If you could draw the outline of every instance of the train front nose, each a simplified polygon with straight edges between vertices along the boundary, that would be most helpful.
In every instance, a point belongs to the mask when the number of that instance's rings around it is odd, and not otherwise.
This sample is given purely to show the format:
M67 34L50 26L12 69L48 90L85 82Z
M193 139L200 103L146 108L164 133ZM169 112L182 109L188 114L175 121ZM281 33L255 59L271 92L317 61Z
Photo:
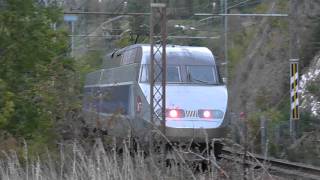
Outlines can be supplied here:
M207 138L218 138L223 136L225 131L224 123L223 122L227 104L227 97L226 88L222 86L187 86L183 87L179 86L167 86L167 95L166 130L166 134L170 139L177 140L181 140L190 139L203 141Z
M204 142L208 139L225 137L224 136L226 131L226 127L220 125L222 124L218 121L200 120L195 120L197 119L191 120L186 119L176 120L178 119L173 120L169 118L167 118L166 123L166 135L170 140L177 141L186 141L192 140L200 142Z
M166 137L171 141L178 142L182 141L186 141L205 142L209 140L209 141L213 138L224 138L227 131L226 127L222 127L209 129L201 128L202 129L186 128L180 128L166 127Z

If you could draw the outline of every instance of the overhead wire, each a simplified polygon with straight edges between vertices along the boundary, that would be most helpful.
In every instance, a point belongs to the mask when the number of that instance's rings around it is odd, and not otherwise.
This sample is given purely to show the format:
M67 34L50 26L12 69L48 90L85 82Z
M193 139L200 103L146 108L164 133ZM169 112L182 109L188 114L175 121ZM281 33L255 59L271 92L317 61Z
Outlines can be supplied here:
M218 33L220 34L220 36L226 35L224 34L228 33L231 33L240 32L244 30L242 29L238 29L234 30L230 30ZM248 25L245 27L250 27L255 25L257 24L253 23ZM170 36L175 35L174 33L172 34L170 34ZM201 24L203 25L199 25L202 26L206 24ZM205 30L204 30L202 31L207 31ZM209 32L208 30L207 32Z
M252 0L245 0L241 2L236 2L228 7L227 6L227 10L231 10L230 9L238 7L240 5L241 5L251 2L249 1L254 1ZM198 21L200 22L206 20L210 20L214 18L218 18L220 17L210 16L212 17L208 17L201 20ZM195 28L202 27L200 26L207 25L207 23L204 23L197 26L192 26ZM236 32L234 31L225 31L227 32L223 32L222 35L223 35L229 32ZM220 11L218 8L218 12ZM207 30L202 30L205 31ZM174 34L169 34L172 35ZM207 32L209 32L208 30Z
M234 8L238 6L249 2L253 0L245 0L241 2L236 2L229 7L228 6L228 10ZM86 38L90 37L90 33L91 34L95 31L91 31L93 32L86 34L88 35L78 35L81 36L81 39L78 39L77 42L84 40ZM193 28L198 28L205 25L209 25L206 23L201 24L196 26L193 26ZM176 35L181 32L176 32L168 34L168 36L172 36ZM100 36L103 37L111 37L111 38L115 36L111 35L107 35L109 36ZM175 8L178 9L186 9L186 7L178 7L180 8ZM209 0L207 5L206 7L210 6L210 0ZM228 32L223 32L223 34L230 32L233 32L231 31L226 31ZM211 31L203 30L199 30L202 31L210 32ZM215 17L211 17L206 20L208 20L213 18ZM125 1L121 1L123 2L119 3L120 5ZM190 17L192 18L195 16L193 15ZM118 10L119 10L119 8L115 8ZM114 12L115 14L118 12ZM120 36L116 36L117 38ZM200 6L201 5L197 6L200 7Z
M78 39L77 39L75 43L77 42L78 43L84 40L89 37L91 37L89 36L97 30L98 29L95 29L90 32L84 35L80 35L82 36ZM115 8L115 11L111 13L119 13L120 10L121 12L121 4L123 4L125 0L122 0L118 5L118 6L119 7ZM70 48L69 50L71 49L71 45L70 44ZM104 22L100 24L100 25L104 23Z
M252 0L245 0L236 4L230 5L227 7L227 11L228 10L238 7L240 5L245 4L251 1L254 1ZM216 17L209 17L202 19L202 21L205 20L213 19L214 18L218 18ZM218 12L222 11L221 10L226 10L224 9L225 8L221 9L221 7L220 7L215 10Z
M243 31L243 29L231 30L230 29L228 30L223 32L219 32L220 36L223 36L228 33L233 33ZM193 26L196 28L206 25L209 25L206 23L204 23L197 26ZM247 24L246 28L256 25L256 23L253 23L248 25ZM171 33L173 34L170 34L171 36L177 33ZM201 30L202 31L204 31L211 32L206 30ZM287 17L285 16L284 16L282 17Z

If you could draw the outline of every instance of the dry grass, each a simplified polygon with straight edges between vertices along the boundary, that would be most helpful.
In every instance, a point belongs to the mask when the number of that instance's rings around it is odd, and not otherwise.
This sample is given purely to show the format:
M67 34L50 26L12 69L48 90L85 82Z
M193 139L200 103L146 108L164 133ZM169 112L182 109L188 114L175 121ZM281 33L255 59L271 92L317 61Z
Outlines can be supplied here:
M0 159L0 180L110 180L152 180L150 179L160 180L167 179L174 180L201 179L199 180L212 179L243 179L243 170L241 165L224 161L217 161L214 155L208 155L207 151L203 153L193 151L189 148L181 148L177 146L167 153L166 159L170 159L170 163L161 161L163 156L158 152L147 155L138 145L133 152L131 144L127 139L123 141L121 148L117 147L116 143L105 145L100 138L96 138L94 142L90 145L76 142L70 143L60 144L59 153L55 153L48 151L43 155L29 157L28 152L28 148L26 144L24 148L24 152L19 154L14 151L1 152ZM248 169L247 179L274 179L270 175L265 176L266 171L261 172L257 172L253 169ZM202 163L195 163L190 161L189 157L200 159ZM200 166L206 165L205 172Z
M86 150L84 145L75 142L71 144L60 145L60 151L59 155L48 152L45 155L29 158L27 145L25 146L23 155L19 156L16 151L2 152L0 163L0 179L3 180L50 180L54 179L65 180L90 180L88 179L101 180L109 179L116 180L130 180L169 179L199 179L199 177L204 175L200 173L195 173L194 166L191 166L173 152L171 154L171 161L170 166L163 166L160 160L161 159L158 155L146 156L145 155L144 151L138 148L133 154L130 150L129 143L124 141L121 154L115 144L110 147L105 147L100 139L97 139L90 150ZM215 179L216 178L211 176L210 179ZM207 178L209 178L208 173L206 173Z

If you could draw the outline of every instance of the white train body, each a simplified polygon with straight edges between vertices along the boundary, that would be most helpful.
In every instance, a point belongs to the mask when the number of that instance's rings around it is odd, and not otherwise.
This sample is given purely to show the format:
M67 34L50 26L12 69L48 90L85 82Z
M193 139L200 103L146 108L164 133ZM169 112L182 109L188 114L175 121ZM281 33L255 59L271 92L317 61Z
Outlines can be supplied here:
M166 49L167 53L167 73L166 96L166 107L167 111L166 124L166 136L173 141L188 140L203 141L207 138L217 138L224 137L227 124L226 114L228 98L227 89L220 79L214 57L210 50L204 47L176 46L168 45ZM104 68L98 71L88 74L85 87L84 109L87 121L94 126L107 130L111 134L117 136L125 136L129 129L136 136L147 140L147 133L151 131L150 112L150 86L149 81L150 59L150 45L133 45L120 50L110 55L110 59L105 61ZM160 126L160 122L156 122L156 126Z

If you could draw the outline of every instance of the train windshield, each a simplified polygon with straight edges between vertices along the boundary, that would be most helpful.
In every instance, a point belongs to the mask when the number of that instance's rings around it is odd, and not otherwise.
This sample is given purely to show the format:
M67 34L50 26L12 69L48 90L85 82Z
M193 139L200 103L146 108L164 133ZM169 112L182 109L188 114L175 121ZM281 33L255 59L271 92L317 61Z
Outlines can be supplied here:
M219 84L219 80L216 72L214 66L196 65L187 65L183 66L175 65L168 65L167 68L167 83L177 83L205 85L214 85ZM149 77L150 65L144 65L143 64L142 69L140 76L140 82L148 83L149 81ZM156 68L156 71L154 75L157 76L160 74L160 68ZM159 77L158 76L157 81L157 82L161 82L163 78Z
M167 82L170 83L180 83L182 81L181 78L180 67L178 66L169 65L167 68ZM142 67L142 73L141 71L140 81L143 82L148 82L149 80L149 76L148 78L149 72L150 67L145 65L145 66ZM156 74L157 76L160 72L160 68L156 68L155 76ZM158 77L157 82L158 82L162 81L162 77Z
M187 66L188 80L190 82L194 83L211 84L217 84L218 82L215 75L214 70L212 66Z

